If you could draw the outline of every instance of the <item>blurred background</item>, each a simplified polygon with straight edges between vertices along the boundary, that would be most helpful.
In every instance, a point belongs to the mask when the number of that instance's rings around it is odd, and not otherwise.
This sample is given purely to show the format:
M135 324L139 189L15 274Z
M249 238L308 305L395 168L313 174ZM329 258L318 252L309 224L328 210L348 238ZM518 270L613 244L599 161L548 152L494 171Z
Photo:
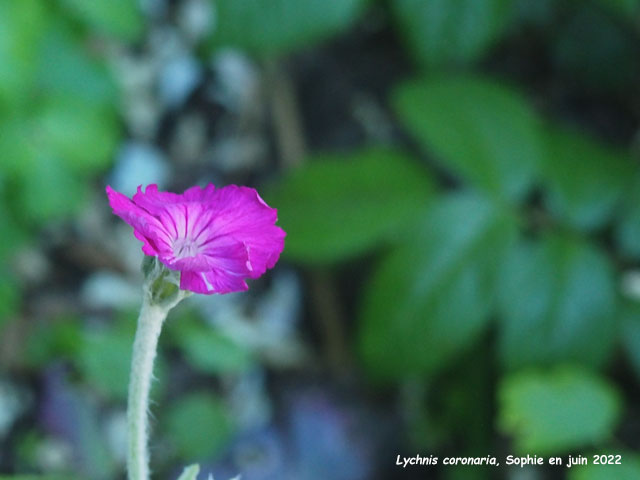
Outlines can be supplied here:
M111 214L104 191L106 184L130 196L140 183L180 192L196 183L253 185L279 213L279 224L289 233L280 263L243 294L192 297L172 312L162 334L153 393L151 463L156 478L176 478L185 464L197 461L218 480L242 474L242 480L479 479L637 479L640 471L640 0L0 0L0 466L1 478L124 479L126 396L130 355L141 290L141 246L128 226ZM506 455L587 455L622 454L622 466L507 468ZM445 467L445 456L496 456L501 467ZM440 458L438 465L400 468L395 459L416 454Z

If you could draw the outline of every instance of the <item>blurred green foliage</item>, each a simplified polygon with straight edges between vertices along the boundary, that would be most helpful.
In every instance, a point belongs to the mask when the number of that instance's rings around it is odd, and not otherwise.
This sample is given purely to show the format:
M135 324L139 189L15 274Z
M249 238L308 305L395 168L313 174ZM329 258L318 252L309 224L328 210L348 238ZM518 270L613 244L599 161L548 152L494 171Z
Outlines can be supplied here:
M120 128L116 117L117 92L102 54L92 48L84 27L76 23L65 2L43 2L35 0L0 2L0 160L0 193L3 221L0 225L0 235L4 239L1 254L4 258L12 248L28 240L42 222L63 218L81 210L90 188L89 179L108 166L120 136Z
M451 76L430 77L398 86L394 94L394 105L401 119L424 148L437 156L440 161L469 183L485 191L498 199L520 200L536 180L541 159L541 140L538 128L538 121L530 107L521 96L495 81L480 78Z
M36 0L0 2L0 216L0 236L3 240L0 249L0 262L5 263L18 246L33 242L33 236L48 222L63 219L81 211L91 189L90 180L98 173L104 172L110 163L115 148L120 139L120 127L117 117L117 90L98 42L92 44L83 18L78 21L67 5L73 2L44 2ZM16 311L20 289L7 270L0 291L3 318Z
M205 392L188 393L180 398L170 407L163 419L167 433L167 437L174 444L182 458L189 460L206 458L216 453L225 446L233 429L226 409L215 396Z
M620 319L619 334L621 338L623 347L634 371L636 376L640 379L640 305L626 301L620 307Z
M0 16L7 26L0 29L7 37L0 40L3 65L20 65L0 78L0 110L0 153L5 184L18 195L19 219L31 223L71 213L80 204L87 187L85 179L106 167L119 137L119 129L116 119L116 90L106 71L105 62L89 51L86 41L65 16L49 11L52 7L42 2L2 2ZM40 22L42 27L34 27Z
M640 238L640 173L636 171L632 176L630 190L627 195L623 198L616 214L616 223L614 227L614 235L617 246L623 256L635 259L640 259L640 248L636 239Z
M637 169L630 160L627 152L605 147L583 135L549 124L546 137L548 154L543 157L543 175L547 183L548 193L545 199L546 205L550 212L571 227L582 230L592 230L602 227L620 207L622 201L632 193L631 182ZM575 175L576 170L581 173Z
M322 156L312 159L306 168L290 172L281 182L277 191L270 192L269 199L273 205L278 205L280 221L288 227L287 256L309 262L331 262L356 254L382 241L401 235L414 220L416 211L425 211L433 191L432 182L427 173L422 170L404 154L387 150L368 150L349 155Z
M416 217L419 227L400 245L384 259L373 275L366 288L361 309L361 328L360 345L364 360L372 375L400 377L410 374L431 373L442 368L452 357L468 346L486 326L495 299L497 274L499 262L511 243L515 232L513 218L481 197L474 195L451 194L441 196L427 213Z
M612 146L534 107L531 99L502 80L473 72L501 38L532 19L558 43L549 46L560 75L575 76L580 87L617 97L631 78L638 80L638 26L625 21L640 10L638 2L541 3L535 17L525 18L533 6L506 0L431 2L399 0L390 2L398 31L420 69L426 67L426 73L396 86L389 100L404 128L418 143L422 173L412 175L430 178L428 202L406 204L406 197L418 184L408 181L405 192L387 172L375 177L375 185L364 190L361 185L375 176L366 165L375 160L381 173L398 168L397 153L363 150L335 159L315 155L273 187L266 197L278 207L282 226L289 234L285 257L310 266L361 257L373 250L383 251L360 298L356 343L362 364L372 379L392 381L421 378L429 385L492 330L498 336L495 351L500 371L497 428L513 437L517 452L565 453L591 446L608 446L622 416L624 400L617 386L603 377L621 339L637 372L640 343L637 306L624 303L617 288L622 270L618 257L639 258L640 230L638 166L627 145ZM391 205L407 205L410 218L390 237L382 235ZM577 469L571 478L599 478L598 468ZM430 187L443 175L454 179L455 189ZM558 25L552 18L561 11L567 21ZM601 239L613 231L614 245ZM631 459L629 473L639 471Z
M515 448L517 453L524 454L559 455L571 452L580 447L602 443L610 438L621 412L619 395L613 387L594 374L576 367L558 367L553 370L543 373L523 371L507 376L500 385L499 394L501 406L499 421L502 429L516 437Z
M623 480L632 480L640 477L640 456L630 451L624 450L607 450L594 452L589 457L590 465L572 467L568 475L568 480L607 480L613 478ZM593 455L612 455L615 462L617 455L621 455L621 459L620 464L615 464L611 465L605 464L592 464Z
M525 240L517 245L504 265L499 291L500 332L499 347L501 359L505 366L511 368L533 365L550 365L565 361L575 361L585 365L600 366L610 360L616 338L617 324L616 292L611 264L602 251L586 241L559 234L542 236L536 242Z
M205 374L220 374L239 373L247 370L253 363L253 359L249 351L219 332L203 325L182 327L176 330L178 344L191 366Z
M602 6L610 9L616 13L620 14L628 18L633 18L633 15L640 13L640 0L599 0L599 2Z
M240 48L258 56L267 58L290 52L328 37L346 28L363 9L368 0L253 0L246 2L240 2L233 0L211 0L215 11L216 21L216 32L211 37L211 46L215 48L228 46Z
M8 476L0 475L0 480L73 480L66 476L50 475L43 476L41 475L26 475Z
M74 17L85 23L94 33L109 35L127 41L133 41L138 40L144 31L145 25L142 13L138 7L138 2L130 0L96 0L89 2L78 0L60 0L61 5Z
M507 26L514 0L433 0L429 1L417 0L391 0L399 32L404 37L409 50L420 64L435 68L462 65L475 61L481 57L485 52L499 37Z
M594 8L587 2L584 8L574 15L566 26L558 35L554 49L554 61L558 69L576 78L594 90L603 91L619 88L628 88L632 86L640 73L640 61L637 57L634 34L620 27L617 20L601 13L600 9ZM636 3L635 13L626 18L638 18L638 4ZM602 6L615 2L601 1Z

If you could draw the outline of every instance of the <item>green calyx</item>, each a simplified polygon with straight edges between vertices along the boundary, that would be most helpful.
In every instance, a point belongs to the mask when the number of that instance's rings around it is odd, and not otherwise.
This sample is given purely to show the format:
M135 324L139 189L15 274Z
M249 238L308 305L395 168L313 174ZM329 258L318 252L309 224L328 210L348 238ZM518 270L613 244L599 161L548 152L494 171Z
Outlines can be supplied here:
M179 272L170 270L155 257L151 256L145 256L142 263L142 269L145 279L143 287L148 298L150 304L164 307L170 309L183 299L192 293L179 289Z

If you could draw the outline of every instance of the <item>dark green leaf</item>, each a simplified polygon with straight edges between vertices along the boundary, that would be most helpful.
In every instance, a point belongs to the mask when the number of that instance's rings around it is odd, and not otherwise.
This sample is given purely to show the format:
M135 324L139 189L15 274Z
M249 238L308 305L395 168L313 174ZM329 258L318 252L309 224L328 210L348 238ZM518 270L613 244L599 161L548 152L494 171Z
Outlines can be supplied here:
M547 189L545 200L550 211L560 219L577 228L588 230L602 226L609 219L621 200L628 191L634 170L633 162L627 154L602 146L576 133L570 132L553 126L547 132L548 148L543 165L544 178Z
M217 46L232 46L241 48L261 56L269 56L283 54L323 39L345 28L357 17L367 0L254 0L248 1L226 0L217 0L213 3L216 13L216 24L211 41Z
M442 163L465 180L497 197L505 196L512 200L521 200L535 180L541 155L541 146L538 121L526 102L519 94L490 80L471 77L442 77L406 83L395 92L394 104L404 124L426 150L435 154Z
M120 133L116 120L114 111L86 103L71 96L49 98L45 104L37 119L38 136L41 143L41 147L51 154L62 159L72 172L91 173L106 167L111 160L112 154L118 142Z
M2 272L4 273L0 281L0 335L7 320L17 313L20 300L20 293L17 285L11 274L7 272Z
M177 331L178 342L190 364L204 372L214 374L220 373L237 372L244 370L252 364L250 352L229 338L208 327L187 327Z
M128 336L118 331L106 331L88 332L84 337L78 359L78 366L87 380L103 394L109 397L121 399L126 399L128 390L129 376L131 361L131 354L133 343L133 336Z
M66 475L9 475L11 476L0 475L0 480L72 480ZM70 478L75 478L74 476Z
M557 18L558 12L564 5L554 0L537 0L534 2L527 0L517 0L515 4L512 22L520 28L532 28L538 31L543 31L550 28Z
M80 210L86 198L88 185L86 185L56 157L51 157L44 152L37 155L23 178L23 186L19 199L21 211L28 222L36 223L67 216Z
M615 240L621 251L624 255L636 258L640 258L640 171L633 176L631 187L624 198L622 207L618 213L618 220L615 231Z
M582 447L606 441L612 434L621 412L620 396L616 390L602 378L580 368L574 367L561 367L553 371L544 373L532 371L519 372L507 377L499 387L499 424L502 430L514 437L516 451L522 454L560 454Z
M411 50L418 61L430 67L438 67L450 65L470 63L481 58L500 36L510 17L513 0L393 0L392 4L397 20L400 34L404 36Z
M599 2L603 8L607 8L612 12L619 15L623 18L630 20L634 18L638 18L637 16L640 11L640 0L599 0Z
M0 158L3 159L0 167L0 171L5 174L8 180L13 180L26 177L33 166L36 151L32 140L33 122L17 111L11 111L4 115L0 114Z
M336 155L311 159L308 164L293 171L266 194L267 202L278 209L279 224L287 233L284 254L299 261L308 262L331 262L361 254L384 240L401 235L427 205L433 189L430 180L422 169L410 159L401 154L389 151L371 150L348 155Z
M0 108L6 102L12 102L25 99L33 83L37 55L46 15L45 3L37 0L23 0L19 1L0 1Z
M0 200L0 239L2 239L0 243L0 263L6 264L13 256L17 248L26 244L29 239L28 233L19 227L14 220L4 204ZM5 273L2 277L8 277L9 273ZM0 313L4 310L2 306L0 306Z
M627 302L621 310L621 327L620 331L622 344L626 354L629 359L638 380L640 380L640 305L636 302Z
M84 22L94 31L116 37L126 41L133 41L139 38L143 31L144 27L143 17L136 0L94 0L90 1L78 0L61 0L62 5L71 13Z
M80 324L75 318L61 318L51 319L47 318L45 322L30 322L28 335L24 355L24 360L26 364L34 368L43 368L52 362L70 358L80 351L83 345L84 339L80 331Z
M631 28L622 28L618 19L605 15L590 2L580 2L582 3L567 20L563 21L560 30L551 43L554 66L557 71L571 80L575 88L586 87L592 96L605 92L616 96L626 89L633 89L640 74L640 59L637 35ZM602 2L612 3L610 0L602 0ZM621 100L625 97L620 95Z
M373 375L390 376L401 376L414 373L432 372L445 366L452 357L470 344L485 327L494 304L496 272L513 239L515 229L513 219L479 196L460 196L442 197L420 221L420 230L412 240L389 255L378 268L365 291L360 320L359 345L363 359Z
M208 458L224 446L231 432L231 424L225 408L216 397L205 393L193 393L182 397L171 407L167 415L167 424L168 436L175 445L181 457L188 460Z
M91 56L80 37L74 35L72 29L61 21L51 21L46 30L43 39L39 58L37 75L38 87L47 95L57 95L69 98L75 98L76 103L82 102L86 104L85 108L96 104L114 109L117 98L117 90L113 80L110 76L103 59L95 55Z
M606 457L606 459L612 458L614 462L617 460L616 456L620 455L620 464L594 464L592 455L589 455L588 464L572 467L568 475L568 480L637 480L640 476L640 458L637 453L625 450L615 449L607 449L593 452L596 455L612 455L612 457Z
M86 382L90 384L99 392L107 398L124 400L127 396L131 363L131 358L135 332L134 333L135 324L131 316L128 312L125 318L123 314L122 322L116 326L108 328L91 330L83 334L81 343L77 346L78 351L74 359L76 366L84 377ZM159 380L152 383L152 398L161 397L167 384L164 378L167 374L167 365L160 350L154 366L154 377Z
M615 334L616 296L612 269L604 255L594 247L582 241L567 236L558 235L543 237L540 241L523 242L512 253L501 275L500 298L499 304L501 312L500 347L502 361L511 368L526 365L551 364L561 361L575 361L590 365L601 365L608 357L612 350Z

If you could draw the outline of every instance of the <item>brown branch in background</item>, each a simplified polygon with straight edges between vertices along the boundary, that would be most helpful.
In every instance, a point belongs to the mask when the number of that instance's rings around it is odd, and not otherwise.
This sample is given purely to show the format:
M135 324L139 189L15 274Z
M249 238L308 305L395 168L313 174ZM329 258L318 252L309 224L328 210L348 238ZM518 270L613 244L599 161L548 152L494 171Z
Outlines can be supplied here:
M324 352L330 367L335 373L347 373L350 362L348 351L344 326L345 322L345 315L337 293L331 272L324 269L316 269L311 272L310 279L310 295L319 320L322 331L325 352Z
M306 147L300 114L293 84L290 77L277 61L267 61L265 66L266 80L266 87L270 97L270 105L278 150L282 164L285 169L298 166L302 163L306 153Z
M0 338L0 364L8 371L19 367L24 358L24 352L27 334L25 317L16 318L8 318L3 328L2 335Z
M266 86L269 97L271 111L278 151L283 169L294 168L302 164L306 155L306 149L303 128L293 83L285 69L277 61L268 61L265 66ZM322 336L325 357L334 374L348 372L350 364L345 331L345 315L330 271L323 269L312 269L309 276L311 300L318 319Z

